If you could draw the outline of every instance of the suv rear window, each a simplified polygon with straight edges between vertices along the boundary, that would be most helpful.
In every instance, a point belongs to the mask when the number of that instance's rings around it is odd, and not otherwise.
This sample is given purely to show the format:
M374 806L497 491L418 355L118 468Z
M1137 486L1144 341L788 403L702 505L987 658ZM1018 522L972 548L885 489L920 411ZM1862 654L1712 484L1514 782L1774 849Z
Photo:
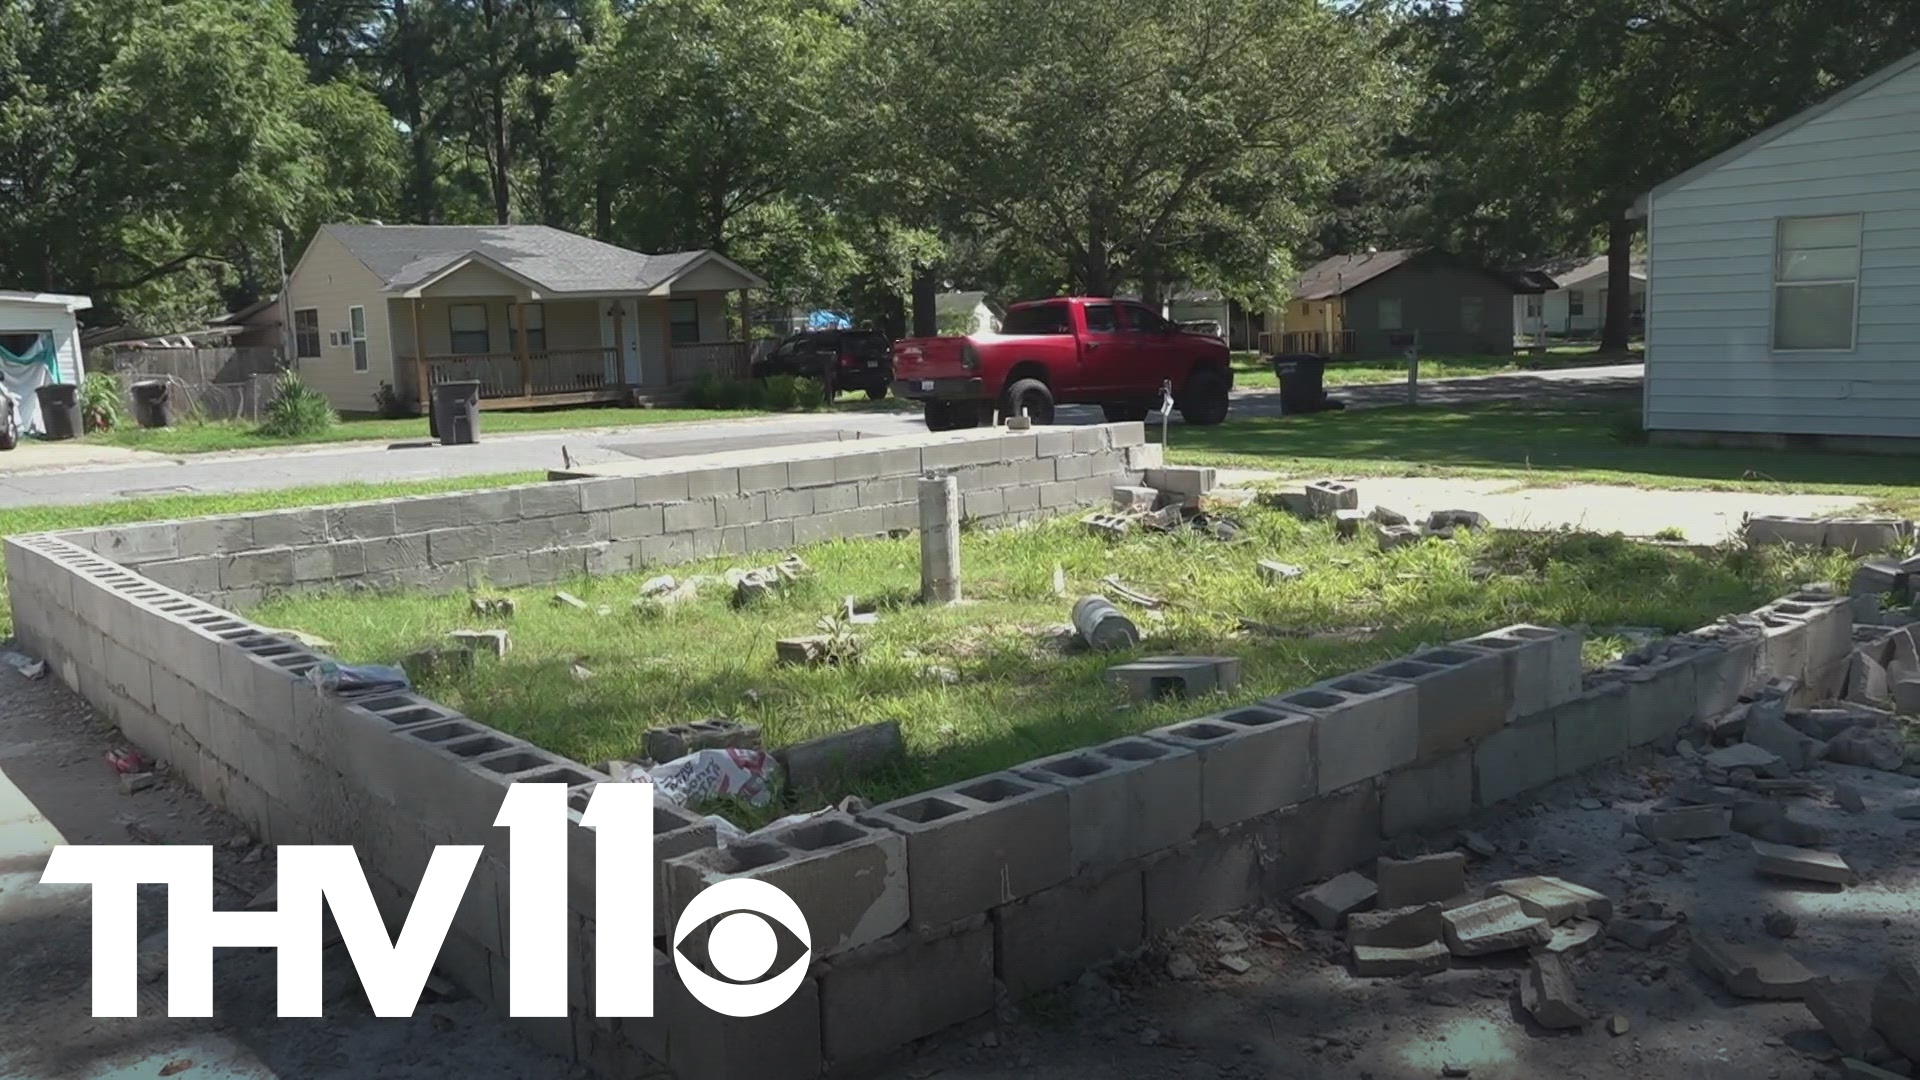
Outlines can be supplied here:
M1003 322L1002 333L1009 335L1067 335L1073 333L1066 304L1044 304L1011 310Z

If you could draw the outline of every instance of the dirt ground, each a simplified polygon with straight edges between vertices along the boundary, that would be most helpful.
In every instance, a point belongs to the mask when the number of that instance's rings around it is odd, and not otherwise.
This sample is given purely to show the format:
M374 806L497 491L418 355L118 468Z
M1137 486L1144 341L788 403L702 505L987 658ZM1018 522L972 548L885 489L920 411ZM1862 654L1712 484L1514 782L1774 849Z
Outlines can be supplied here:
M1863 876L1854 888L1797 887L1756 877L1747 838L1738 835L1675 848L1634 850L1623 830L1631 815L1695 774L1684 760L1647 754L1620 768L1557 784L1529 803L1492 810L1467 826L1498 850L1469 869L1473 886L1532 873L1557 874L1609 894L1617 909L1653 902L1687 920L1674 940L1646 954L1610 942L1573 962L1583 1003L1599 1020L1581 1033L1548 1033L1524 1017L1514 996L1523 962L1497 958L1421 979L1355 980L1337 939L1283 906L1191 928L1069 988L936 1037L881 1073L885 1080L1128 1077L1133 1080L1327 1077L1411 1080L1466 1069L1479 1080L1702 1078L1706 1080L1787 1080L1838 1075L1837 1054L1801 1003L1736 1000L1688 963L1691 930L1704 927L1742 941L1769 941L1761 920L1775 911L1793 916L1798 930L1784 945L1814 972L1846 977L1877 976L1893 952L1920 950L1920 824L1894 818L1890 808L1920 799L1920 779L1824 764L1806 774L1825 788L1847 779L1864 793L1867 812L1850 816L1824 796L1792 801ZM382 1077L575 1078L586 1074L521 1039L510 1023L472 1000L429 1001L409 1020L372 1018L337 945L328 950L326 1019L275 1019L273 955L264 951L223 950L215 978L216 1016L209 1020L93 1020L89 1015L90 924L84 893L37 887L38 862L0 848L0 1080L83 1080L161 1075L308 1078ZM0 768L72 843L210 843L216 846L217 904L238 908L272 881L273 856L194 794L171 784L124 796L102 758L115 736L84 704L51 680L29 683L0 666ZM1460 831L1402 845L1402 854L1453 848ZM143 895L142 933L164 923L162 899ZM1199 977L1180 981L1166 973L1174 954L1194 962ZM1631 1023L1627 1035L1608 1036L1602 1024L1617 1014ZM1251 969L1235 975L1220 965L1223 956L1246 958ZM144 990L157 1013L165 981ZM1246 950L1221 952L1220 941L1239 937Z

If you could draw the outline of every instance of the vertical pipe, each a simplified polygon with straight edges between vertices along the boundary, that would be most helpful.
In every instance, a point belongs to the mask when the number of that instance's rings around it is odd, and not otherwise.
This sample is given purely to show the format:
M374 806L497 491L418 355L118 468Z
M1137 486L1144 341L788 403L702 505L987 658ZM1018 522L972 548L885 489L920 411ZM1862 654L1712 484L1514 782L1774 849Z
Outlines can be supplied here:
M950 604L960 600L960 505L956 478L950 474L922 476L918 485L922 570L922 603Z

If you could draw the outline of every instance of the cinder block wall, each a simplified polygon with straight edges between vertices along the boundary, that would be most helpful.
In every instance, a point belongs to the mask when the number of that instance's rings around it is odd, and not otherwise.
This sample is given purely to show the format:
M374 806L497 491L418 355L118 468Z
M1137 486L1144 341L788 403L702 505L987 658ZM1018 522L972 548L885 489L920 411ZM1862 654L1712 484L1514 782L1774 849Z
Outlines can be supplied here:
M1746 616L1660 642L1628 663L1582 672L1578 634L1544 627L1511 626L1237 708L897 800L855 818L788 827L721 851L710 828L675 807L656 810L658 936L705 883L740 874L787 887L815 930L815 960L795 997L767 1016L732 1020L687 998L666 952L655 949L657 1015L644 1021L593 1018L594 845L576 817L598 775L409 693L347 703L323 698L302 680L319 656L56 535L10 538L4 546L18 636L140 746L275 843L354 843L387 917L401 916L435 844L486 842L487 849L439 963L444 973L503 1010L508 997L507 850L491 824L509 782L556 781L570 785L571 1016L517 1021L541 1044L614 1077L667 1072L686 1080L806 1078L873 1065L908 1043L992 1010L999 983L1018 996L1055 986L1157 932L1284 896L1312 882L1368 863L1393 834L1439 827L1722 713L1755 676L1832 680L1854 639L1847 599L1798 592Z
M1008 524L1109 501L1113 485L1131 483L1161 462L1160 446L1148 443L1138 422L1016 432L993 429L747 450L611 466L612 473L481 491L72 531L61 537L161 583L230 608L248 608L270 592L324 588L422 588L439 591L546 584L585 574L611 574L723 555L777 550L829 539L879 535L918 528L916 479L928 471L953 472L959 481L965 515L987 525Z

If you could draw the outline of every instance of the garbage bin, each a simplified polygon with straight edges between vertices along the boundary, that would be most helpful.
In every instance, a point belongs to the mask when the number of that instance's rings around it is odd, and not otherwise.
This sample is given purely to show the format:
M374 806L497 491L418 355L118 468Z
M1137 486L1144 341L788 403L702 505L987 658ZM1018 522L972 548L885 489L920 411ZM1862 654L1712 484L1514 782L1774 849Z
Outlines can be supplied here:
M141 428L165 428L171 426L170 402L170 383L164 380L143 380L133 384L131 391L136 421Z
M1279 355L1274 358L1274 367L1280 382L1281 413L1287 415L1320 411L1326 407L1326 395L1324 387L1325 357L1314 354L1297 353Z
M444 445L461 445L477 442L479 433L480 381L450 381L434 385L430 408L430 431Z
M37 387L36 394L46 438L50 440L72 439L82 434L83 426L77 386L73 384L55 384Z

